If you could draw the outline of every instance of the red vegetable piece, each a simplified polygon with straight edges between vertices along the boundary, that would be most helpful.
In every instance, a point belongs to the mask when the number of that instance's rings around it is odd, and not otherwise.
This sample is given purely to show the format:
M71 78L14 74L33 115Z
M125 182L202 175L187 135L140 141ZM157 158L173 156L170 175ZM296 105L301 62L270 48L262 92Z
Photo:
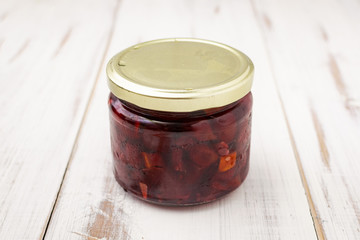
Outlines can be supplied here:
M193 125L195 138L200 141L207 141L214 140L216 139L216 135L213 132L211 127L209 123L209 121L205 121L203 120Z
M125 156L124 161L128 164L135 168L140 169L142 169L144 165L143 161L142 160L142 156L140 151L139 148L134 145L128 143L128 144L125 145Z
M230 112L227 113L215 119L214 125L214 129L218 129L216 133L218 137L218 139L227 143L229 143L234 140L235 136L237 132L237 121L234 115Z
M198 144L200 145L195 145L190 151L190 157L195 164L201 168L205 168L213 164L218 161L218 156L214 150L210 149L207 145L203 144Z
M182 134L181 136L177 136L173 141L175 143L175 147L187 150L194 146L196 143L195 139L188 135Z
M142 136L142 144L150 151L157 151L161 146L161 138L154 133L149 131L143 130L145 131L143 135Z
M229 143L233 141L234 141L236 133L236 131L237 129L235 125L231 125L233 126L228 126L228 128L225 128L223 131L219 132L219 139Z
M141 170L144 176L143 178L143 182L147 184L150 190L157 186L159 186L164 179L164 175L165 173L163 168L145 168Z
M113 111L115 114L111 116L111 121L113 121L111 125L113 125L116 127L116 131L115 131L121 141L130 140L130 141L134 141L138 140L140 136L139 132L140 126L139 116L127 110L120 101L121 100L117 99L114 95L111 95L110 99L111 107Z
M173 170L175 170L177 172L184 172L185 170L183 158L183 151L180 149L173 149L171 152L171 162Z
M115 142L117 144L119 144L128 140L127 134L130 134L129 129L124 127L125 126L121 123L120 123L118 119L113 119L119 117L115 115L113 115L110 120L111 122L111 140Z
M231 154L223 156L220 159L219 167L218 168L220 172L224 172L227 171L235 166L236 162L236 152L232 152Z
M143 197L145 199L147 199L148 191L148 187L145 183L139 182L140 189Z
M135 128L132 126L129 127L129 123L123 121L118 119L119 117L115 115L113 115L111 121L112 121L111 125L114 126L114 130L112 129L111 129L113 137L114 139L115 137L118 141L119 142L126 142L124 141L136 142L140 138L140 134L137 132L139 131L138 128Z
M220 156L224 156L229 154L229 147L227 143L226 145L226 143L222 141L223 142L221 142L217 144L216 143L216 148L218 153Z
M142 152L143 160L144 158L145 167L147 168L160 167L164 167L163 161L161 155L157 153L148 153Z
M167 202L172 203L176 203L179 201L183 200L188 199L191 193L191 189L189 189L189 185L188 185L182 181L181 181L168 172L164 172L163 177L159 185L157 185L154 189L153 187L153 191L159 199L165 200Z
M249 93L241 99L238 105L238 107L234 108L233 112L237 119L239 119L241 122L241 119L250 115L251 114L252 102L252 95L253 94Z

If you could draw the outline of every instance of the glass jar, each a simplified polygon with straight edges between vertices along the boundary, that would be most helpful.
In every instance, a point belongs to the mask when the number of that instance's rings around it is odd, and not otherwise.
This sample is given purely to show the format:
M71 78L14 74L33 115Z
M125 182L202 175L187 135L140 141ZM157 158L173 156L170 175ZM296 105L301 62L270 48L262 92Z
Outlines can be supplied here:
M164 39L139 44L123 51L113 57L107 65L108 84L111 91L109 98L111 144L113 156L115 179L127 191L144 200L165 205L192 205L213 201L236 189L246 178L249 168L250 137L252 105L251 87L254 69L251 60L241 52L226 45L205 40L193 39Z

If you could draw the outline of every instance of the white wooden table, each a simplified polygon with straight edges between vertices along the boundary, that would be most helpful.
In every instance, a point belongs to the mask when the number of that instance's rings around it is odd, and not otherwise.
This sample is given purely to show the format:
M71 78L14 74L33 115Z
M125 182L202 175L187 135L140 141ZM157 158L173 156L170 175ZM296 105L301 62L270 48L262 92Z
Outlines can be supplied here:
M221 0L184 0L180 1L170 0L0 0L0 239L76 239L103 240L107 239L162 240L204 239L209 240L270 239L360 239L360 0ZM254 96L251 165L248 178L239 189L219 201L197 207L167 208L144 203L131 197L118 186L113 177L109 137L107 101L108 92L104 67L109 58L119 51L138 42L168 37L192 37L209 39L231 45L243 51L253 59L256 69L253 90Z

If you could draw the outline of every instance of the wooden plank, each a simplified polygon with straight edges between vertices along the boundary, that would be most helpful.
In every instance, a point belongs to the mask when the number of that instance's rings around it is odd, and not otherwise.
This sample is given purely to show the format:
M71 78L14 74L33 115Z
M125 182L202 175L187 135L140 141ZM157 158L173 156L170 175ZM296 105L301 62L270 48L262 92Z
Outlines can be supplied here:
M360 189L357 185L360 181L360 165L359 161L360 153L360 83L359 78L360 50L359 46L360 38L359 16L360 6L358 1L287 1L279 0L274 3L273 1L254 1L254 8L258 12L257 18L262 28L263 35L274 71L274 76L276 80L293 138L295 150L299 153L298 158L306 179L314 206L313 214L317 216L316 220L320 225L318 232L322 238L333 239L360 239Z
M110 35L114 8L117 2L112 0L106 1L93 1L90 6L87 1L17 1L0 1L0 146L0 239L36 239L42 238L58 192L88 100L101 64L104 58L103 53Z
M251 9L249 2L229 1L222 5L217 5L215 1L152 1L128 0L123 2L116 25L116 29L107 58L126 47L140 41L172 36L193 36L212 39L227 43L244 50L253 58L257 69L254 91L253 135L250 173L244 184L237 190L224 199L203 206L180 208L166 208L143 203L124 192L116 183L113 176L109 138L108 113L106 102L108 91L105 81L105 72L103 67L104 81L98 83L71 161L46 235L46 239L210 239L316 239L315 231L288 134L285 121L271 74L271 70L261 36ZM146 22L142 21L145 14L152 17Z

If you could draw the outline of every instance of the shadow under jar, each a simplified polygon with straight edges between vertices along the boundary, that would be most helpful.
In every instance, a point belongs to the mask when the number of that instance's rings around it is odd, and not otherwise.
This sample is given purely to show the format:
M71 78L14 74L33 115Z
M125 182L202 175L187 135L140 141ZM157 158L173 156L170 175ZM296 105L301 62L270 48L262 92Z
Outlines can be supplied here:
M253 76L253 65L249 58L239 51L223 44L197 39L164 39L139 44L122 51L111 59L107 67L108 82L111 92L109 98L111 145L113 155L115 179L127 191L144 200L159 204L180 206L206 203L217 199L236 189L246 178L249 168L250 139L252 104L251 88Z

